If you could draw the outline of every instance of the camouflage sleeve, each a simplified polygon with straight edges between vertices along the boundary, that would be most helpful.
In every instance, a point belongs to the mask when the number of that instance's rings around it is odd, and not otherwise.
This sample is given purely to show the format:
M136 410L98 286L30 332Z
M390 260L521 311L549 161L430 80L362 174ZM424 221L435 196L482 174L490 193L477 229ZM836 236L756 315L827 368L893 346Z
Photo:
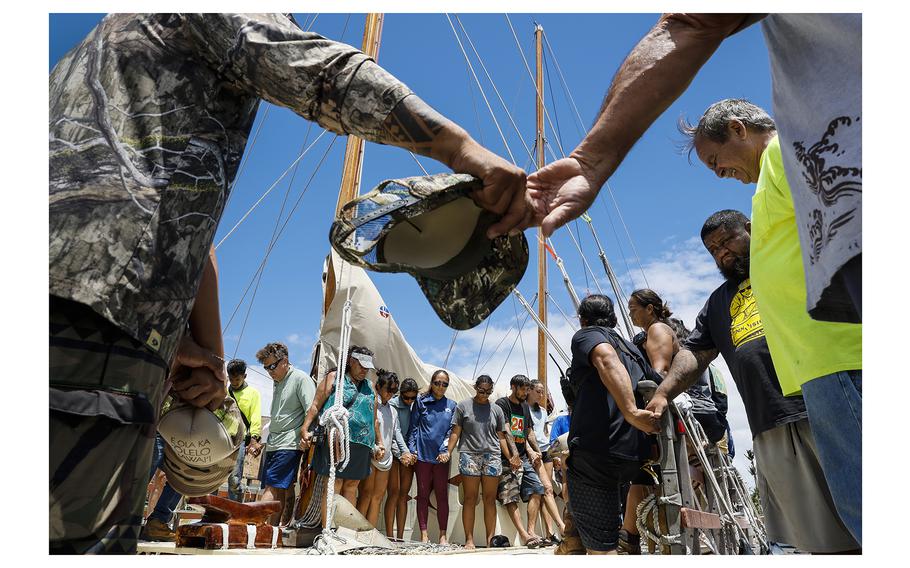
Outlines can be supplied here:
M185 14L185 18L199 55L240 88L276 105L284 106L334 132L354 134L372 141L379 141L384 120L401 100L412 93L410 89L360 51L348 45L327 39L315 33L304 32L282 14Z

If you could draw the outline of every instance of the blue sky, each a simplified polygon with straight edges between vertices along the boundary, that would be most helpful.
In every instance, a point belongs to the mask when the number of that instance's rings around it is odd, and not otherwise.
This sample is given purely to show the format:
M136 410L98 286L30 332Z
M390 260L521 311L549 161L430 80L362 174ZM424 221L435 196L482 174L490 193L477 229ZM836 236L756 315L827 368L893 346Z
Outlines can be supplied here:
M697 162L693 166L676 149L681 137L675 126L680 115L696 121L707 106L721 98L744 97L769 110L771 89L767 53L757 25L727 40L684 93L641 139L609 182L623 218L619 218L606 188L590 212L600 239L627 292L646 283L661 294L689 325L720 277L696 236L707 215L721 208L737 208L749 214L753 187L719 179ZM237 312L225 333L225 351L254 363L254 352L270 340L288 343L292 359L305 368L318 330L322 292L320 275L339 184L345 138L338 137L318 171L315 167L335 136L328 132L300 162L288 195L287 213L315 171L315 176L270 257L244 328L250 296L240 301L263 257L292 177L287 175L218 249L223 326ZM656 21L657 14L510 14L520 45L533 68L533 23L540 22L557 58L547 55L550 77L544 91L552 123L559 123L558 134L547 133L553 153L560 155L557 138L567 154L583 136L556 69L558 62L585 126L592 124L606 88L623 58ZM467 129L474 138L508 159L507 153L444 14L387 14L378 62L439 111ZM521 132L516 134L465 37L461 37L518 165L526 167L529 157L520 140L532 148L535 134L534 88L503 14L471 14L459 16ZM288 111L263 103L254 130L264 124L236 185L218 229L217 244L322 130ZM471 375L483 346L478 370L506 382L513 373L535 368L535 332L528 323L510 357L505 356L514 340L515 306L510 298L494 313L483 340L485 325L458 335L448 366L465 377ZM374 280L402 331L425 362L442 364L453 333L439 321L410 276L375 274ZM580 243L594 274L588 273L565 229L557 233L553 241L580 295L596 291L595 278L605 290L609 289L587 228L579 223ZM384 179L422 174L414 159L405 151L367 143L361 191L367 191ZM49 69L99 21L102 15L63 14L50 16ZM352 14L297 14L298 23L328 37L361 46L364 15ZM742 406L734 394L730 413L740 457L750 442ZM572 306L555 265L550 263L550 291L561 308L569 313ZM549 317L555 334L566 347L573 329L551 302ZM537 289L534 252L520 290L529 299ZM446 171L442 165L421 157L420 161L430 173ZM267 400L271 398L266 378L254 376ZM536 251L536 232L527 232L530 245ZM550 381L558 377L551 363Z

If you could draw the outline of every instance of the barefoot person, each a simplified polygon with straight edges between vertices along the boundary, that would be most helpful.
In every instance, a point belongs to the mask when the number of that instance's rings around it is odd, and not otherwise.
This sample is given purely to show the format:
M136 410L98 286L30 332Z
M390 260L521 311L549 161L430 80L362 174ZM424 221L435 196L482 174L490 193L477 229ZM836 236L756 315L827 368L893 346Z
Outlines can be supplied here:
M464 498L462 518L465 535L465 548L474 550L474 523L479 491L482 486L482 493L485 531L485 546L489 547L496 528L496 495L502 467L501 453L509 453L505 440L506 422L502 409L488 400L493 391L493 379L487 375L481 375L476 379L474 387L476 392L474 397L457 404L452 421L452 431L448 440L447 458L457 445L459 452L459 469L464 485Z
M386 442L387 450L382 459L374 458L372 462L372 471L369 477L364 481L366 494L369 498L366 518L375 528L378 522L380 509L388 489L390 474L394 457L400 457L401 452L400 448L404 443L398 423L398 414L395 408L389 404L390 399L397 394L399 387L399 379L395 373L381 369L377 371L375 388L378 398L378 407L379 435L380 439Z
M416 472L418 485L417 506L417 513L422 542L429 542L427 528L429 509L429 496L431 491L435 494L436 500L437 519L439 526L439 544L448 544L446 535L448 516L448 461L447 444L452 425L452 418L456 403L444 396L449 384L449 377L446 371L438 370L433 373L428 391L419 396L412 411L408 445L411 452L417 455Z
M407 511L407 503L414 476L414 466L417 460L417 456L409 451L406 441L406 436L409 430L411 410L418 395L418 384L413 378L406 378L401 384L398 395L391 399L389 403L396 410L401 434L405 437L404 445L400 449L400 456L393 456L393 462L389 480L388 496L384 512L386 535L391 538L397 522L397 529L394 534L397 539L403 540Z

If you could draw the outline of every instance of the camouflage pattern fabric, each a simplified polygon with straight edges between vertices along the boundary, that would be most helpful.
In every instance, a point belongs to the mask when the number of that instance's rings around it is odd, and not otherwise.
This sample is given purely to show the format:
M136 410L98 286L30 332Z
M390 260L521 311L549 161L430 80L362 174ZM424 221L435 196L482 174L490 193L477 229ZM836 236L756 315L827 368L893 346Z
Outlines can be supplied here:
M356 49L302 30L281 14L111 14L57 64L49 76L49 266L51 294L85 303L169 362L189 315L204 264L249 135L260 98L286 107L332 131L376 139L388 114L411 91Z
M65 554L134 554L142 520L142 514L154 441L154 426L141 424L123 424L104 416L88 417L55 411L50 412L50 448L49 457L50 479L49 552Z
M453 329L462 330L473 328L489 316L516 287L526 271L529 256L527 241L523 233L513 236L502 236L492 240L480 239L467 246L488 247L476 262L454 275L433 274L433 269L422 269L402 263L386 262L378 255L382 239L399 223L440 207L456 199L467 197L473 191L482 188L480 180L469 175L446 173L384 181L370 192L346 204L330 229L330 242L341 257L354 265L378 272L406 272L414 276L434 310L443 322ZM483 233L499 217L485 210L477 223L476 231Z
M134 553L141 524L141 516L152 456L157 408L161 405L167 367L161 359L85 305L53 297L50 304L49 489L49 548L52 553Z

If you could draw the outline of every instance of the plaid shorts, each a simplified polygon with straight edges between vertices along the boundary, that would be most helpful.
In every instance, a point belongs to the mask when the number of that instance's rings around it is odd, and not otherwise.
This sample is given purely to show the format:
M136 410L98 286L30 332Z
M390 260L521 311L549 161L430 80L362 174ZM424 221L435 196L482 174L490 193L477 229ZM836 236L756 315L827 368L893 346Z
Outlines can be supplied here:
M462 475L476 477L482 476L497 477L501 475L502 471L501 453L497 452L482 452L478 453L460 452L459 457L459 473Z

